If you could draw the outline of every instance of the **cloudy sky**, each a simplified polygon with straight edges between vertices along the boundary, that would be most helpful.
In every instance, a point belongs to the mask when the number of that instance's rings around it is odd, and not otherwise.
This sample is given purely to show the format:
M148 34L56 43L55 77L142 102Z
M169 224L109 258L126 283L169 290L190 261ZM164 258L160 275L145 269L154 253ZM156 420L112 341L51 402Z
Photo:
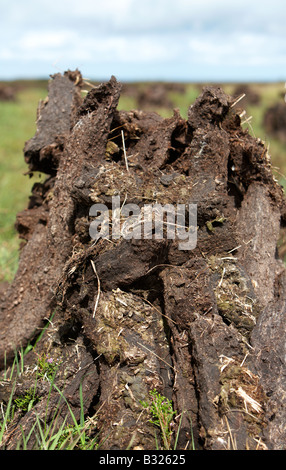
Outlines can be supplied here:
M42 0L0 0L0 79L31 78L48 78L50 74L72 69L79 68L85 78L100 80L109 79L112 74L122 81L145 80L216 81L286 81L286 5L284 0L241 0L233 2L229 0Z

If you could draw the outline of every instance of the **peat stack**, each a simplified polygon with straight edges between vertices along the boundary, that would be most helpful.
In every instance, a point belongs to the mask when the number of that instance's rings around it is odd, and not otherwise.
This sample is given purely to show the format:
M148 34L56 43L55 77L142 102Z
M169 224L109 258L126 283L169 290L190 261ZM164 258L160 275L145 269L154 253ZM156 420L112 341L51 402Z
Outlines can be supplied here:
M154 426L149 420L141 402L147 402L153 389L171 400L175 411L170 444L178 437L177 449L192 448L192 435L196 449L285 449L285 268L278 256L276 246L285 211L283 191L272 176L270 157L264 144L241 128L239 114L234 100L217 87L207 87L189 109L187 121L176 110L171 118L164 119L155 113L139 111L119 111L117 107L121 86L113 76L108 82L92 88L84 99L81 95L82 79L80 72L67 72L63 75L55 74L50 81L48 98L39 105L36 135L25 145L24 156L31 173L41 171L47 175L45 182L35 184L26 210L17 216L17 229L23 241L18 270L1 303L0 355L3 371L12 361L15 353L30 344L34 348L25 356L30 372L24 372L14 391L15 397L31 386L31 373L39 355L47 354L60 364L54 382L65 398L59 404L56 389L51 391L44 381L37 380L37 392L42 399L26 414L16 416L6 440L6 448L15 448L23 430L31 430L36 414L49 422L56 408L59 412L58 427L67 415L67 404L79 420L83 403L85 418L93 419L102 449L155 449ZM91 222L95 219L89 210L95 204L102 204L111 212L113 197L120 196L119 218L124 220L124 208L131 203L142 210L145 204L197 205L196 244L192 249L180 249L178 239L161 238L135 239L126 237L93 239L90 235ZM3 403L9 396L9 384L5 383L0 391ZM39 337L44 325L46 333Z
M274 105L269 107L265 112L263 123L265 129L268 134L273 137L285 143L286 141L286 105L285 101L283 102L279 102Z

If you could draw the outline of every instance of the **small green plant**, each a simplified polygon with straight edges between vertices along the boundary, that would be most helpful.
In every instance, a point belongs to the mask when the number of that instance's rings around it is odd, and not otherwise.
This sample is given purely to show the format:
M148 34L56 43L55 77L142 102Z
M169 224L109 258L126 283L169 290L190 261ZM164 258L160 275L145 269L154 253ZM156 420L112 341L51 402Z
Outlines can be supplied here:
M25 349L21 348L20 352L15 352L15 357L11 367L7 367L6 360L4 356L5 367L2 381L12 385L7 405L0 403L0 450L4 450L11 425L15 416L15 409L24 414L31 410L40 399L37 395L37 384L39 380L49 380L50 384L45 406L46 411L43 415L43 410L36 410L31 417L31 425L30 429L21 428L21 434L17 443L17 449L24 450L30 449L37 450L95 450L99 448L99 436L96 432L97 419L95 414L92 418L85 418L82 383L79 388L80 404L80 417L79 422L63 393L55 383L57 371L61 361L44 353L38 355L36 366L32 373L36 379L33 386L25 391L22 396L14 397L18 378L23 376L26 370L25 361L25 354L34 347L28 345ZM57 392L58 402L51 411L50 400L53 390ZM62 418L62 407L64 401L68 410L63 420ZM43 330L37 342L40 338L45 330Z
M43 354L39 356L39 357L37 365L37 369L38 377L42 378L46 378L50 380L54 377L57 369L59 365L58 361L54 360L55 359L45 354Z
M32 389L27 390L25 394L25 395L19 397L14 400L14 403L17 409L21 410L24 413L30 411L33 406L39 401L39 397L35 394L35 389L31 388Z
M97 437L98 436L92 437L87 433L89 427L85 424L84 426L67 425L66 427L62 429L61 433L56 445L55 450L67 449L72 450L70 449L77 450L95 450L98 448Z
M0 419L0 446L2 445L3 437L4 437L7 426L12 417L13 413L13 406L12 404L14 391L15 389L16 383L14 383L11 391L5 413L2 412L2 416Z
M160 428L161 433L164 447L167 451L171 449L172 428L173 418L176 413L173 409L171 401L158 393L156 389L149 391L150 398L150 402L145 401L141 401L142 406L149 411L152 417L149 421Z
M97 436L92 437L94 428L94 420L92 419L85 421L84 413L82 383L79 388L80 402L80 423L78 423L73 413L67 400L59 388L53 383L53 387L58 393L61 398L66 404L68 408L70 417L72 418L73 424L66 425L64 421L59 432L56 433L49 439L50 430L46 428L46 437L41 430L42 440L41 448L50 448L51 443L55 450L65 449L70 450L96 450L98 447Z

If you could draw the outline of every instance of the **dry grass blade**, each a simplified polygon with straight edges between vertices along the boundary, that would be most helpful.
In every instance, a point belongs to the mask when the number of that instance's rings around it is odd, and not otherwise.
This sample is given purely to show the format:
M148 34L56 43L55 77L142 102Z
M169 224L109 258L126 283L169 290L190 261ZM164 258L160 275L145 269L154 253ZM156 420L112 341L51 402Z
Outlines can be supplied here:
M166 361L151 350L149 348L142 344L138 342L139 345L144 348L156 357L161 361L165 363L168 366L174 370L175 370L173 366L171 365Z
M124 135L124 131L122 130L121 130L122 140L123 146L123 150L125 161L126 168L129 173L129 169L127 157L125 145Z
M94 272L96 276L98 284L98 290L97 295L93 312L93 317L94 319L95 315L98 305L100 296L100 280L97 273L95 265L95 264L92 259L91 262L91 264Z
M245 97L247 95L244 93L240 96L232 103L231 108L233 107Z
M236 389L236 394L241 397L244 401L246 405L249 405L255 412L260 413L263 411L261 406L256 400L251 397L239 386L237 390Z
M237 450L237 446L236 441L233 435L230 427L229 424L227 417L225 415L225 420L228 431L229 434L232 447L232 450Z

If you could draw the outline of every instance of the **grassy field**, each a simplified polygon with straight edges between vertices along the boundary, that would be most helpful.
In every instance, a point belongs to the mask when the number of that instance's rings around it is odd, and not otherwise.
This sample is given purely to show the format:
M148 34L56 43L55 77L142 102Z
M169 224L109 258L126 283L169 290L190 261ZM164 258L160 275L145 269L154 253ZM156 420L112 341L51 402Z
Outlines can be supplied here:
M16 236L14 226L16 214L27 206L28 197L35 179L31 179L23 174L28 170L23 157L23 148L26 140L30 139L34 135L36 128L36 113L38 101L46 96L47 93L45 84L31 84L31 86L23 86L16 95L16 101L0 102L0 282L4 280L11 280L17 268L18 260L18 251L19 241Z
M39 81L12 84L17 86L16 101L0 102L0 281L11 281L17 269L19 241L15 232L14 225L17 213L26 208L32 185L42 177L37 175L31 179L26 175L27 169L23 156L24 143L34 135L36 128L36 113L39 100L45 98L47 94L47 83ZM275 175L282 185L286 187L286 179L281 175L286 174L286 145L266 135L263 125L263 117L266 109L281 100L281 95L285 90L283 82L275 84L258 84L250 86L261 96L260 105L250 105L246 107L247 117L252 117L249 124L245 124L251 134L264 140L269 147L269 152L272 158ZM173 91L169 91L169 97L176 107L180 109L182 116L186 118L188 107L200 93L202 86L194 84L187 84L184 94ZM139 108L135 97L122 94L118 108L127 110ZM162 108L156 110L165 117L172 115L172 109ZM222 86L227 93L233 94L236 85L227 84ZM148 85L141 84L141 89ZM241 107L244 105L242 100Z

